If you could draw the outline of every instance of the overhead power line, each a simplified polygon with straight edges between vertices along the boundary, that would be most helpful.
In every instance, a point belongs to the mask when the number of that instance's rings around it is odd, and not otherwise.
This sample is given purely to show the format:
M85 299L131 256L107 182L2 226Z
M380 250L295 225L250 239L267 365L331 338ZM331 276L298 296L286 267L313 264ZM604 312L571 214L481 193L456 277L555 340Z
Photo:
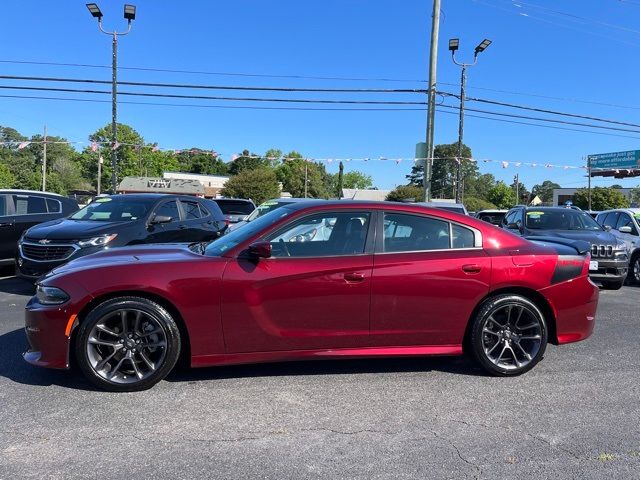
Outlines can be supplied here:
M424 108L408 107L385 107L381 108L343 107L314 107L270 106L224 105L154 102L140 102L123 100L118 103L131 105L150 106L159 106L193 108L222 109L276 110L295 111L349 111L396 112L403 111L424 112ZM581 133L636 139L640 140L640 136L636 136L565 127L497 118L485 115L470 114L466 116L475 118L506 123L531 126L550 129L570 131ZM0 94L0 98L19 99L61 101L87 103L110 103L110 100L71 98L40 96L6 95ZM437 112L455 115L458 113L437 107Z
M118 85L170 88L199 89L224 90L253 91L296 92L342 93L418 93L427 94L427 89L374 89L368 88L364 89L332 88L309 88L287 87L240 86L218 85L188 84L164 83L140 82L118 81ZM112 80L85 79L71 78L0 75L0 79L11 80L42 81L53 82L76 83L105 84L111 85Z

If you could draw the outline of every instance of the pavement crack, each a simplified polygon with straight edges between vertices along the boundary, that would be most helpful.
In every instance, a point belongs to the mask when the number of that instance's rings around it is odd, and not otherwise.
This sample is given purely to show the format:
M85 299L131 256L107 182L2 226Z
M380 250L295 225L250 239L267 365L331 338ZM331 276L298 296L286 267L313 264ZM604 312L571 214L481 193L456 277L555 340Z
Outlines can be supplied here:
M474 478L477 480L482 474L482 469L478 465L467 458L463 456L458 446L451 440L439 434L435 431L431 430L430 433L436 438L444 441L450 446L451 446L456 453L460 460L461 460L473 468L475 472Z

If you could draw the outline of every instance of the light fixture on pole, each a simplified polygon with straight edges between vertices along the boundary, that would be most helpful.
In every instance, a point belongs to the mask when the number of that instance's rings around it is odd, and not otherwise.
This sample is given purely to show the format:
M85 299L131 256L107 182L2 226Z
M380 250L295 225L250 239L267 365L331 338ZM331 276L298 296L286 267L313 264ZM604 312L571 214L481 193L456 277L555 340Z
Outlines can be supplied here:
M474 66L477 62L477 58L478 54L483 52L493 41L486 39L476 46L474 53L474 59L472 63L464 63L456 61L455 54L459 47L459 39L455 38L449 40L449 49L452 55L452 59L455 64L461 67L461 81L460 98L459 121L459 126L457 152L457 166L455 195L456 203L462 202L462 189L460 188L462 184L462 150L463 140L464 118L464 107L466 79L466 71L467 67Z
M101 32L112 36L112 133L111 155L112 179L111 192L116 194L117 188L117 88L117 44L119 35L125 35L129 33L136 16L136 7L127 3L124 7L124 17L127 21L127 30L122 32L115 31L110 32L103 29L102 22L103 15L97 4L93 3L87 3L87 8L93 17L98 19L98 25Z

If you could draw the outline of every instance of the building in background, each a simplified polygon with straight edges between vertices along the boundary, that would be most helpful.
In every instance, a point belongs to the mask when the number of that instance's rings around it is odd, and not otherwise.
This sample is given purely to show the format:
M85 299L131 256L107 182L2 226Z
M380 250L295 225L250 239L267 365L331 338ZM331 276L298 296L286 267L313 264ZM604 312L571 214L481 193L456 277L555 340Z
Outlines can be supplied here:
M220 196L220 192L229 178L228 176L209 175L177 172L166 172L162 175L164 179L174 180L187 180L199 182L204 189L204 196L207 198L213 198Z
M563 206L565 202L569 201L573 202L575 193L580 189L577 188L560 188L556 189L553 189L553 206ZM631 202L631 188L621 188L617 190L621 193Z
M391 190L363 189L354 189L342 188L342 199L349 200L361 200L380 201L384 201Z
M125 177L120 183L116 192L123 194L140 193L161 193L170 194L189 195L201 197L205 197L205 189L198 180L184 179L169 179L153 177Z

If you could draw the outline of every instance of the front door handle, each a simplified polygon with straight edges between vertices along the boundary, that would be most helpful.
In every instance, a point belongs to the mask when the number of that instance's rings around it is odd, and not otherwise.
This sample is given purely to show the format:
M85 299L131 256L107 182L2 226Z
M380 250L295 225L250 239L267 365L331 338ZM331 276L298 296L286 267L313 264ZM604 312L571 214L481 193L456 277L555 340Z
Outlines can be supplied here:
M4 222L6 223L0 223L0 227L10 226L13 224L9 222Z
M349 273L345 273L344 275L344 279L349 282L362 282L365 278L365 274L363 273L355 272L351 272Z
M481 270L481 266L477 264L466 264L462 266L462 269L465 273L470 274L475 274L480 272Z

